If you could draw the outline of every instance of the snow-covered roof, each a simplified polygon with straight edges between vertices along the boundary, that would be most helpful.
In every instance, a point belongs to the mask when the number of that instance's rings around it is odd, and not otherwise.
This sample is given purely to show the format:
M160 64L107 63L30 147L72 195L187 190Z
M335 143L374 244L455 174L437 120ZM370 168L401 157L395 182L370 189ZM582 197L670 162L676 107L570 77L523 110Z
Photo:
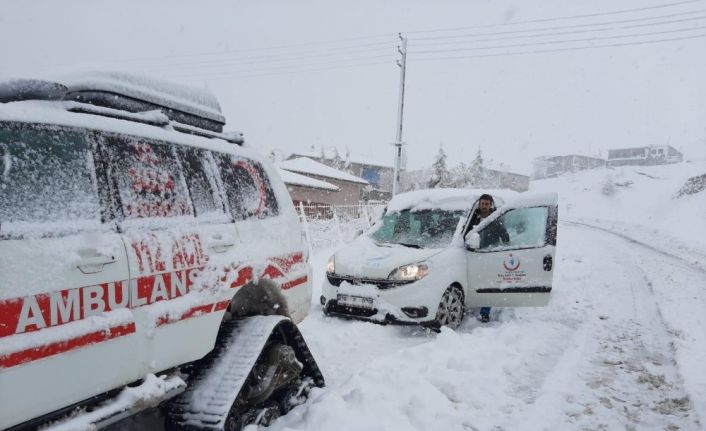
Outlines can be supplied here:
M507 201L513 196L517 196L516 192L504 190L463 189L455 188L445 188L443 189L431 189L419 190L403 193L395 196L390 202L387 207L388 211L401 211L405 209L417 210L430 209L441 209L450 211L459 210L469 210L477 199L486 192L495 198L497 208Z
M388 163L383 163L373 156L368 154L362 154L350 153L347 157L345 152L340 152L339 150L338 154L341 159L354 163L389 168L393 168L392 164ZM312 158L322 158L322 152L325 159L334 159L336 155L335 149L326 148L322 151L306 151L293 153L292 156L300 156ZM390 146L389 160L393 158L392 146Z
M306 157L302 157L279 162L278 167L285 170L304 174L308 174L345 181L367 185L369 183L361 178L333 168L320 163Z
M315 188L333 191L340 191L339 187L329 183L299 174L278 168L278 172L284 183L288 185L294 185Z
M127 96L191 114L225 124L225 118L222 114L218 100L208 89L180 84L149 77L120 72L107 72L101 71L64 76L57 80L67 86L70 92L79 91L103 91Z

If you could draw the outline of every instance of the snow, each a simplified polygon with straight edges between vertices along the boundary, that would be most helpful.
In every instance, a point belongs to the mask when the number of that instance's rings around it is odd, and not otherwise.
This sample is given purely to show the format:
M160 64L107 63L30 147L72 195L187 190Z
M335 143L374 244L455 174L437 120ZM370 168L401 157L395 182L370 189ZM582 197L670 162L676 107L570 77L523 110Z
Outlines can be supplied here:
M302 157L294 159L288 160L278 163L278 167L285 170L298 173L309 174L356 183L367 185L369 183L361 178L333 168L320 163L306 157Z
M292 172L279 168L278 169L278 173L285 184L292 185L296 185L334 191L339 191L340 188L332 184L319 180Z
M170 122L169 118L160 110L156 110L134 113L126 111L70 101L65 101L61 103L68 110L82 110L82 112L93 113L100 115L115 116L156 125L163 126L169 124Z
M507 190L483 190L446 188L444 189L427 189L408 192L397 195L388 205L387 210L391 212L401 211L405 209L409 209L413 211L428 209L440 209L449 211L462 210L470 210L472 206L475 202L482 194L487 193L493 196L495 201L496 207L500 207L506 201L511 197L518 194Z
M706 161L657 166L627 166L584 171L555 178L531 182L530 188L531 192L555 191L559 193L559 219L586 222L615 230L684 258L706 269L706 193L702 192L696 194L677 197L679 191L689 178L706 174Z
M212 120L221 123L225 123L225 118L222 114L218 101L209 89L189 86L160 79L120 72L95 71L62 77L58 81L67 86L70 92L79 91L102 91L125 95L135 99L142 100Z
M706 271L702 269L705 231L706 191L677 199L672 197L687 178L706 172L706 163L658 167L592 171L533 183L532 191L559 192L560 220L577 220L606 230L568 223L560 223L553 295L547 308L493 309L491 324L480 324L470 314L457 331L445 329L438 335L421 329L378 325L323 316L318 298L327 259L341 246L318 249L311 258L314 269L314 289L311 315L299 326L327 380L327 387L315 390L307 403L298 407L269 428L275 430L396 430L421 429L472 430L627 429L703 429L706 418L706 373L702 365L706 352L706 294ZM614 196L602 195L604 176L611 175L614 182L634 181L630 187L618 186Z
M302 156L314 159L322 157L322 155L327 159L335 159L338 151L338 156L344 164L347 162L379 167L393 168L393 165L382 162L371 155L355 153L350 152L347 148L345 151L340 151L336 148L326 147L327 148L322 148L318 151L302 151L293 153L292 156Z
M177 376L159 377L149 374L139 386L125 388L118 396L104 403L100 407L67 420L54 423L42 429L44 431L91 431L95 429L94 423L132 409L137 409L157 405L168 393L179 390L185 386L185 382Z

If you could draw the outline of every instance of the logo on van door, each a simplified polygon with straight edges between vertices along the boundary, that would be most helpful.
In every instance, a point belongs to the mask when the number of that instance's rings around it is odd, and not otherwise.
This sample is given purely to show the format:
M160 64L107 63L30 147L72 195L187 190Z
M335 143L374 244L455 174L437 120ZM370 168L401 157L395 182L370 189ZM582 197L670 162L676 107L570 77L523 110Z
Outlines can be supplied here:
M520 265L520 259L512 254L511 252L510 254L506 256L504 260L503 265L506 271L513 272L519 269Z

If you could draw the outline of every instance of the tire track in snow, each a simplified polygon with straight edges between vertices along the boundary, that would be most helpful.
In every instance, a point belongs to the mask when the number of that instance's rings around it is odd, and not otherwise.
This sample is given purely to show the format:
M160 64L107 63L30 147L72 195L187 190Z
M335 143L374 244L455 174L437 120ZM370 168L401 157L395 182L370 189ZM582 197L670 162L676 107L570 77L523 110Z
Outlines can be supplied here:
M608 241L600 250L607 251L612 259L601 259L610 281L594 292L602 310L595 320L589 320L575 334L571 343L546 380L534 407L521 422L534 424L529 429L575 428L580 429L612 429L617 421L627 429L701 429L698 415L692 407L676 362L672 336L658 306L653 283L644 273L640 256L625 252L627 248L634 248L633 244L644 245L628 238L629 244ZM678 258L647 246L650 250L669 257ZM592 239L600 244L609 237ZM559 414L547 416L546 412L553 410ZM592 244L591 252L598 249ZM593 226L580 226L585 229Z
M686 266L688 269L699 272L706 275L706 269L695 262L691 262L680 256L658 248L617 231L609 229L596 225L588 223L576 221L570 221L566 220L559 222L565 225L570 225L583 227L600 231L619 237L630 243L643 247L656 253L675 260Z

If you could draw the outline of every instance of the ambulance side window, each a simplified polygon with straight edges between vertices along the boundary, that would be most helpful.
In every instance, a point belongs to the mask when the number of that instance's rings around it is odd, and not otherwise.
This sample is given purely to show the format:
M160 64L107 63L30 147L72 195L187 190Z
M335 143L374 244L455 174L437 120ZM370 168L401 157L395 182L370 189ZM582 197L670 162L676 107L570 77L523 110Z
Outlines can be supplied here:
M181 146L176 150L184 171L185 179L193 205L196 217L203 218L207 220L220 221L228 221L231 219L226 214L224 204L218 191L217 180L217 171L212 162L211 155L208 151L189 147Z
M51 236L100 227L100 210L95 177L93 155L85 133L69 129L52 126L11 126L6 123L0 123L0 237L14 237L26 235Z
M214 157L221 173L222 181L230 208L236 220L241 220L251 218L264 218L277 215L278 207L274 192L263 168L258 162L228 154L214 153Z
M162 217L193 216L193 208L187 191L186 184L179 171L179 165L171 146L165 143L127 136L107 136L106 149L108 156L108 176L116 189L119 200L119 208L125 220Z

